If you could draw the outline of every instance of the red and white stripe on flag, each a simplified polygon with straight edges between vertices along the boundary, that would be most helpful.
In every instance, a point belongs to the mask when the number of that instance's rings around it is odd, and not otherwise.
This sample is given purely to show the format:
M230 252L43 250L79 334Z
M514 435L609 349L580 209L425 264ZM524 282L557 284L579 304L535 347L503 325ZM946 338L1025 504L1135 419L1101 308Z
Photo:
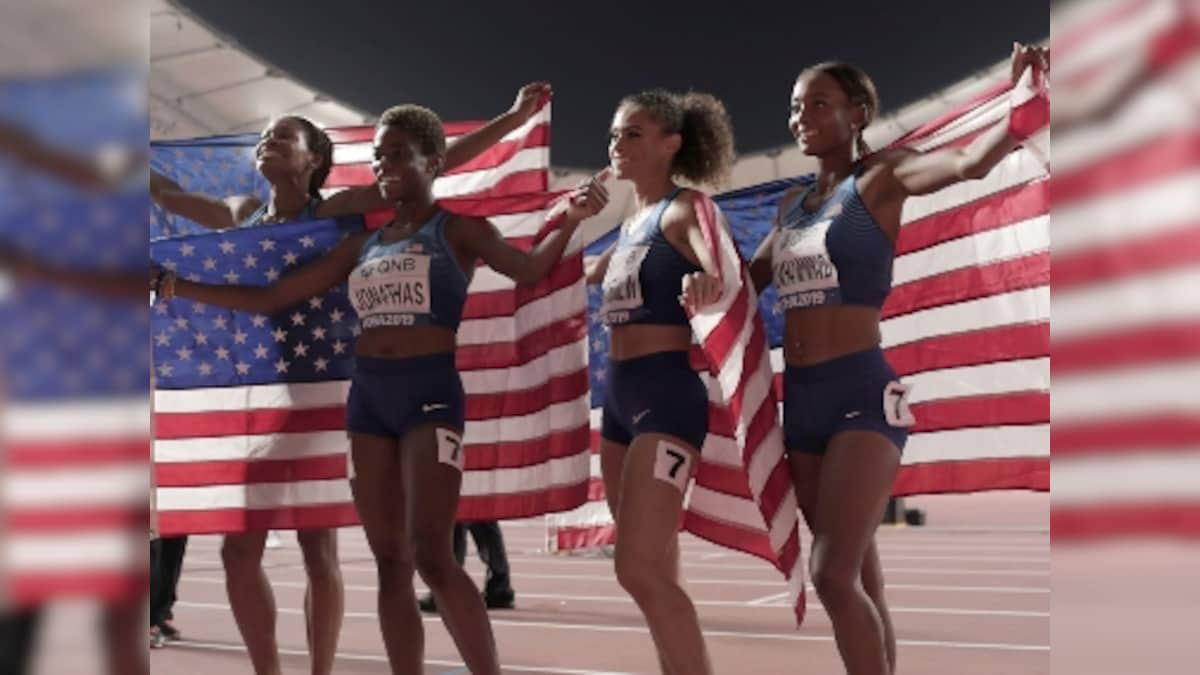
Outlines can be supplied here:
M149 527L147 496L150 486L147 462L149 455L149 399L143 396L96 399L80 398L55 403L33 402L0 405L0 464L3 476L0 497L4 521L0 538L0 606L6 608L35 606L47 600L77 597L130 603L143 595L147 580L145 561Z
M749 271L729 233L729 225L712 199L698 193L694 201L696 216L712 260L716 261L723 286L721 300L689 317L709 374L710 399L715 400L695 482L690 494L683 526L687 531L724 546L762 557L779 569L790 582L790 599L799 625L805 617L805 588L798 525L798 509L778 419L779 404L763 321L759 315L759 303Z
M1195 394L1200 368L1200 137L1197 83L1200 79L1200 7L1192 0L1113 3L1086 25L1063 37L1058 79L1075 82L1118 60L1145 58L1149 69L1106 118L1055 132L1053 287L1054 460L1051 526L1056 539L1159 535L1200 536L1200 397Z
M465 468L459 517L467 520L523 517L571 508L585 502L590 470L585 287L582 272L582 238L578 235L544 281L524 288L484 266L475 270L458 336L458 362L466 392ZM336 526L357 523L347 480L347 443L343 421L348 381L155 392L157 431L154 447L159 527L163 534ZM546 104L534 117L477 158L437 179L433 191L450 211L487 216L508 240L527 247L539 233L554 196L548 192L550 105ZM370 184L371 127L329 130L335 141L334 162L326 188ZM450 140L480 125L447 123Z
M965 144L1003 121L1010 109L1023 110L1026 118L1040 117L1041 128L981 179L959 183L929 195L908 198L904 206L893 271L893 290L882 310L882 343L887 359L911 389L910 400L915 419L894 489L895 496L1005 489L1050 490L1050 270L1049 135L1044 114L1045 91L1034 91L1029 69L1015 87L1002 83L969 103L893 142L893 147L906 146L924 151Z

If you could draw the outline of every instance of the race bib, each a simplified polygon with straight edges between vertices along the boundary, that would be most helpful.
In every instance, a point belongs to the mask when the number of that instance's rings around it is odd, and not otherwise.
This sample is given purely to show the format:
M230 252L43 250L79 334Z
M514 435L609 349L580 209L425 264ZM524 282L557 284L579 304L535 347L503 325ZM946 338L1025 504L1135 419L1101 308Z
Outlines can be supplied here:
M439 462L449 465L461 472L464 466L461 436L452 430L439 427L435 430L437 441Z
M837 269L831 260L826 242L826 237L832 221L827 219L803 228L779 230L773 252L773 276L779 299L777 305L780 310L836 303L840 301L840 287Z
M892 381L886 385L883 394L883 410L887 424L897 427L908 427L914 425L916 421L909 407L908 399L910 390L910 386L897 381Z
M665 441L661 441L657 444L654 471L654 477L675 486L681 492L685 492L687 484L692 474L691 454L683 448Z
M619 324L629 320L632 312L642 307L643 301L640 277L641 267L649 251L649 245L643 245L622 248L615 251L610 259L602 285L603 297L601 312L607 323Z
M415 323L415 315L430 314L430 291L429 278L431 259L430 255L403 253L397 253L371 259L360 263L353 272L349 281L349 296L364 328L383 325L410 325Z

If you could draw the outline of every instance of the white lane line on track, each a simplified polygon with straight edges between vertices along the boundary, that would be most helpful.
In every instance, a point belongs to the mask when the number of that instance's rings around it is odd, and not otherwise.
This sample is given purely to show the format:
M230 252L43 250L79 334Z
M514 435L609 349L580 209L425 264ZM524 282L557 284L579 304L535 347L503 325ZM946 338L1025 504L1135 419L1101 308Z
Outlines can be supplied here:
M1049 594L1052 590L1048 587L1022 586L971 586L887 583L887 589L894 590L941 592L1019 594ZM690 579L685 579L686 585L713 585L733 587L742 586L767 587L780 587L786 585L780 580L704 579ZM512 575L513 579L584 581L593 582L616 581L614 576L608 575L545 574L541 573L516 573ZM815 588L810 583L807 587L815 592Z
M508 627L586 631L592 633L632 633L645 636L646 626L618 626L599 624L560 623L540 621L505 620L491 617L490 622L495 627ZM994 643L897 639L897 645L906 647L1006 651L1049 651L1051 646L1016 643ZM830 635L807 635L795 633L772 633L704 630L704 637L713 639L722 638L795 642L831 642L835 639ZM229 611L228 605L213 603L198 603L179 601L176 606L200 609ZM376 613L346 611L345 616L349 618L376 618ZM281 614L303 615L303 610L296 608L278 608ZM441 617L423 617L423 622L441 626ZM550 672L568 672L557 669Z
M533 666L522 666L502 663L502 668L507 671L546 673L561 673L567 675L633 675L620 671L604 671L571 669L556 667L552 668ZM189 649L213 651L221 651L246 653L244 646L219 643L214 643L185 640L181 640L171 645ZM386 655L356 654L344 652L337 652L335 658L339 660L387 663ZM464 668L463 662L427 659L423 662L428 665ZM283 655L308 657L308 651L280 648L279 652ZM451 671L454 673L466 671Z
M1043 611L1009 610L962 608L888 606L892 614L928 614L960 616L1031 618L1048 618L1051 613ZM562 605L567 602L633 604L632 598L622 595L587 595L520 592L517 599L558 600ZM700 607L783 608L791 607L785 600L788 594L784 592L765 597L775 599L762 602L750 602L739 600L710 600L693 598L693 604ZM223 585L223 580L204 577L185 577L183 581L216 585ZM377 586L355 585L344 585L345 590L350 592L376 593ZM305 582L283 582L273 581L272 587L299 589L305 588ZM824 608L817 602L809 601L808 608L823 612ZM415 594L427 593L428 589L415 586Z

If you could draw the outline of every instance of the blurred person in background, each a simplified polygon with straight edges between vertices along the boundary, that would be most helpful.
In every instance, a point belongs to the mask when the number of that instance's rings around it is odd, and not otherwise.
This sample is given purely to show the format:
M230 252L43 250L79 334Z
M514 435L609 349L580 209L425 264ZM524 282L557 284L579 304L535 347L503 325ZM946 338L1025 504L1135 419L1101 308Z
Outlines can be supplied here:
M135 194L145 189L148 164L147 148L113 148L91 154L76 152L46 142L28 128L0 119L0 156L19 167L56 179L67 187L92 196ZM146 301L145 276L127 276L120 273L91 272L49 263L36 258L6 242L0 242L0 270L16 282L16 289L25 281L35 280L105 297L141 303ZM149 666L145 646L147 587L129 602L104 601L100 615L100 636L105 652L107 671L115 675L146 673ZM32 653L47 607L36 604L0 614L0 675L29 673Z
M1196 564L1200 551L1200 429L1195 423L1198 398L1191 394L1200 368L1200 294L1200 180L1200 3L1195 0L1108 0L1056 4L1051 14L1058 90L1053 109L1054 199L1052 257L1053 456L1051 518L1053 575L1051 670L1101 675L1194 673L1200 653L1195 642ZM1123 580L1100 594L1095 589L1113 579Z

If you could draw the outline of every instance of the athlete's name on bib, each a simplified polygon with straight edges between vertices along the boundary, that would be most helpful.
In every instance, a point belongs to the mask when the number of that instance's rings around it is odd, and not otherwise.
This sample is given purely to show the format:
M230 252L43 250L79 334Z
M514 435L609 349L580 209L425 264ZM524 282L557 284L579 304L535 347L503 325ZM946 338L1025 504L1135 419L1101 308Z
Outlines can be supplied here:
M431 261L430 256L401 253L372 259L361 263L351 281L350 288L356 309L364 315L380 309L397 313L429 311L429 274Z
M776 268L777 285L784 286L794 284L806 283L816 280L832 279L836 277L836 269L831 260L825 254L813 254L782 261Z
M355 305L360 313L366 313L385 305L418 308L424 308L427 304L427 280L421 280L386 282L355 289L354 294Z

